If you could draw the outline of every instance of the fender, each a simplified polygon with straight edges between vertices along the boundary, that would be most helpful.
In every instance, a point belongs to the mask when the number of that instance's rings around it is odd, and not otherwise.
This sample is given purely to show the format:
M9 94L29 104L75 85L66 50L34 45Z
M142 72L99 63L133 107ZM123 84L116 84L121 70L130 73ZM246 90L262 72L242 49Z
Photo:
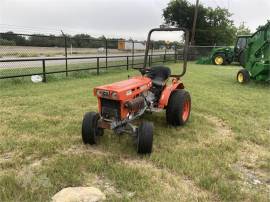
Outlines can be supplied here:
M176 89L184 89L184 84L180 81L179 83L179 80L175 79L173 79L171 84L165 87L161 95L159 102L159 108L165 108L167 106L169 99L170 96L172 92Z

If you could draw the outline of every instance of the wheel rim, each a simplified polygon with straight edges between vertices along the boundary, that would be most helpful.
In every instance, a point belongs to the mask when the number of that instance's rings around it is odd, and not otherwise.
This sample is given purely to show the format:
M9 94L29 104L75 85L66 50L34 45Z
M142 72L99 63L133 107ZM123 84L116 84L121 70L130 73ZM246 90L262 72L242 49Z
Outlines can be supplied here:
M215 56L215 62L218 66L219 65L223 64L223 58L221 56L217 56L216 58Z
M184 122L187 121L188 117L189 117L190 109L190 103L187 99L184 104L182 116L182 118Z
M244 79L244 75L241 73L239 73L238 76L238 82L243 83Z

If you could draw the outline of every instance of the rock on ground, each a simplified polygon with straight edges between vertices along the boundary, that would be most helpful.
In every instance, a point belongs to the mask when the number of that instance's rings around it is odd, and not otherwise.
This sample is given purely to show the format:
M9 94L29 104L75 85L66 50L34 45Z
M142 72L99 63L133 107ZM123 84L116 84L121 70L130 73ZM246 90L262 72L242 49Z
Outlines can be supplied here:
M57 193L52 197L52 201L55 202L95 202L102 201L106 199L105 195L98 189L93 187L69 187L63 189Z

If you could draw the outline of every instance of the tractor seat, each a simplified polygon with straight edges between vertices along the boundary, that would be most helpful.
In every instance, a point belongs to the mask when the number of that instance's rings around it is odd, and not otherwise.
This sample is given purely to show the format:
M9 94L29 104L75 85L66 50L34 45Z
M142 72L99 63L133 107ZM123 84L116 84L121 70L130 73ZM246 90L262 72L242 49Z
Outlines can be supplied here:
M152 81L153 85L160 86L160 87L164 86L166 80L170 77L171 73L171 72L170 68L169 68L165 66L154 66L150 68L149 72L147 72L146 76L152 79Z

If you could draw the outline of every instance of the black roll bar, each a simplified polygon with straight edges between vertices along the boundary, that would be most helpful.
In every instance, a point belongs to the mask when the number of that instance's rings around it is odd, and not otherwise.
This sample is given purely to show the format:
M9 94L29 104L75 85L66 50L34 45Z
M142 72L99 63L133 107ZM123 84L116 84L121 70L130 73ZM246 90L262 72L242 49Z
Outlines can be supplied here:
M181 74L179 75L171 75L171 77L175 77L179 78L183 76L186 72L187 66L188 48L189 40L189 31L185 28L154 28L149 31L147 39L145 52L144 59L143 69L146 69L147 64L147 60L150 46L151 40L151 36L153 32L160 31L170 31L168 32L177 31L183 31L185 36L185 43L183 53L183 69Z

